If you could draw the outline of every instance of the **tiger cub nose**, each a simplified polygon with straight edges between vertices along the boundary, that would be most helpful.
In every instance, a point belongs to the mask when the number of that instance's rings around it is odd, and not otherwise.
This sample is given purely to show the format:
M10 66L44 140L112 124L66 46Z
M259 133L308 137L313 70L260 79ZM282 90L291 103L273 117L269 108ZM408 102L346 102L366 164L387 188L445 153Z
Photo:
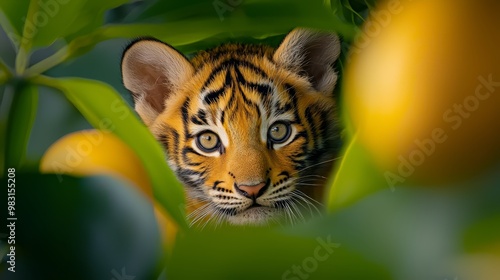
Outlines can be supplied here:
M237 191L246 197L251 198L253 197L256 198L260 196L264 193L266 184L267 183L263 182L255 185L235 185Z

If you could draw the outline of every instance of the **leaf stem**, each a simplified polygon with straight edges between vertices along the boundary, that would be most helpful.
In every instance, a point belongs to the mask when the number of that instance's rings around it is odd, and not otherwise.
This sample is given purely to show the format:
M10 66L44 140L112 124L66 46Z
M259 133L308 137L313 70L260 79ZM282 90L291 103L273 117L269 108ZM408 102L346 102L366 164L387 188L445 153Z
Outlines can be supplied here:
M27 78L31 78L35 76L39 75L59 64L65 60L68 56L68 48L69 47L65 46L52 55L35 64L27 69L24 76Z
M16 62L15 64L16 72L18 75L22 75L24 72L28 63L28 56L29 56L25 48L21 47L16 57Z
M11 110L11 106L13 101L14 89L14 85L10 84L5 87L5 88L0 101L0 132L3 136L7 134L7 128L9 115ZM0 154L3 156L0 156L0 176L4 175L6 168L5 169L6 159L6 149L7 137L0 137Z
M0 58L0 84L4 84L7 81L12 77L12 72L11 70L6 64L3 60L4 59Z
M55 82L53 81L54 79L47 76L42 75L38 75L34 77L31 80L31 82L38 85L50 87L58 89L59 87L59 85Z

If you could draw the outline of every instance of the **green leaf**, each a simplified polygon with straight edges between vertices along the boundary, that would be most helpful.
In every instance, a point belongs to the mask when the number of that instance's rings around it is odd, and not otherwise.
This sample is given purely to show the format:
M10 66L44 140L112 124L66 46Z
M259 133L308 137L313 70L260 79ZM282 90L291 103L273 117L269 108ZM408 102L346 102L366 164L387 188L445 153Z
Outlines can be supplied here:
M134 276L138 279L157 279L155 270L161 259L161 241L157 224L151 203L134 188L125 181L113 177L101 176L78 178L62 175L26 173L16 170L15 174L16 184L15 190L16 202L14 216L16 244L15 256L16 268L15 276L1 279L113 279L113 269L121 273L122 267L126 267L127 275ZM1 199L7 201L6 183ZM2 265L2 276L10 272ZM3 177L1 182L7 182L7 177ZM54 269L55 258L58 268ZM9 216L6 206L4 213Z
M275 32L274 28L278 28L283 32L287 32L298 26L306 26L337 31L347 37L352 36L352 25L340 19L337 15L333 14L323 0L312 0L308 1L296 0L272 0L219 1L188 0L184 1L158 1L142 14L141 19L163 19L166 23L185 22L197 25L196 21L201 20L209 25L199 25L198 30L221 30L234 29L264 33ZM288 28L281 30L284 26Z
M491 216L486 219L481 220L477 222L470 227L465 231L464 240L464 247L466 251L470 253L477 252L486 251L489 249L493 249L500 250L500 240L500 215L496 214Z
M104 24L104 13L109 9L120 5L127 2L127 0L112 0L108 1L92 0L82 1L60 0L20 0L18 1L3 1L0 5L0 23L11 39L18 50L16 58L16 73L23 74L29 62L29 58L32 47L52 45L57 39L64 39L68 42L77 37L90 33Z
M204 48L203 41L208 40L212 41L216 40L220 43L242 38L252 37L262 39L286 33L298 26L327 30L340 33L346 39L353 39L357 31L357 27L343 21L326 7L322 1L282 0L267 1L261 0L247 0L236 6L225 9L216 6L223 1L207 1L192 0L188 1L159 1L143 14L154 18L155 23L148 22L120 25L107 25L90 34L75 39L69 46L70 58L79 55L101 41L114 38L133 38L147 36L155 37L175 47L182 49L182 47L195 45L198 47L186 47L191 50Z
M0 85L2 85L6 83L12 76L12 72L0 56Z
M69 38L69 40L78 36L89 33L101 26L104 22L104 14L107 10L128 2L127 0L112 0L108 1L96 0L79 1L65 0L48 0L44 1L36 0L32 0L30 4L30 9L28 13L24 30L23 37L33 41L33 46L46 46L52 44L57 38Z
M0 1L0 26L4 29L6 33L17 46L20 41L23 32L24 24L24 20L27 14L30 1L28 0L18 0L14 1Z
M108 1L94 0L81 1L61 0L19 0L17 1L1 1L0 6L0 23L16 46L20 46L23 52L23 56L27 56L32 46L47 46L51 44L56 40L60 38L66 38L68 42L73 38L89 33L101 26L104 22L104 14L107 10L128 2L127 0L112 0ZM19 65L26 65L27 57L20 60Z
M144 12L143 22L121 25L105 25L91 32L76 32L67 38L69 42L67 48L58 52L57 58L40 63L29 72L30 77L63 61L80 55L90 50L98 43L105 40L116 38L133 38L147 36L155 37L183 51L193 52L225 42L237 40L241 41L249 38L262 39L274 37L285 34L297 26L321 29L340 33L346 41L353 39L358 30L356 26L343 20L320 1L284 0L265 1L261 0L247 0L233 7L222 8L218 5L226 5L219 1L209 1L192 0L183 2L175 1L158 1L148 10ZM152 19L147 17L152 17L155 23L151 23Z
M332 212L349 205L355 202L365 196L374 192L385 189L390 191L390 187L383 173L379 171L366 150L359 142L355 135L343 153L343 158L332 184L331 183L330 192L328 198L328 210Z
M71 78L53 79L44 77L34 78L35 82L61 90L65 95L94 127L104 129L109 129L133 149L141 160L150 177L155 198L182 227L187 227L184 212L184 193L182 188L175 176L167 166L163 150L146 127L136 116L119 94L110 86L101 82L77 78Z
M294 280L301 279L392 279L386 268L367 259L343 244L337 243L335 237L322 235L302 236L295 234L288 234L267 228L245 228L223 227L216 230L206 230L197 232L191 231L180 237L173 252L169 273L169 279L286 279Z
M7 122L5 150L5 164L8 168L12 167L19 168L24 160L29 139L36 115L38 99L38 90L34 85L26 84L20 84L15 89L10 108Z

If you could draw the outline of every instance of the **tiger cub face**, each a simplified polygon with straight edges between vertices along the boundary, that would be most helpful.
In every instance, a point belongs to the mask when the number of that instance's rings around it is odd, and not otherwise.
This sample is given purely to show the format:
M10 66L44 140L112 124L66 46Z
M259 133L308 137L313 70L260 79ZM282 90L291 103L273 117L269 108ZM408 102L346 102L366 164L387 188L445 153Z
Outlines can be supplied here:
M340 44L337 35L296 28L288 35L277 49L265 46L228 44L200 53L190 61L171 47L159 41L147 39L134 42L125 50L122 61L122 73L124 85L134 95L135 109L154 135L165 146L169 164L185 187L192 223L211 220L236 224L263 224L282 217L293 222L302 217L301 208L312 209L321 197L323 185L339 147L339 132L335 115L335 104L332 93L338 77L332 66L339 56Z

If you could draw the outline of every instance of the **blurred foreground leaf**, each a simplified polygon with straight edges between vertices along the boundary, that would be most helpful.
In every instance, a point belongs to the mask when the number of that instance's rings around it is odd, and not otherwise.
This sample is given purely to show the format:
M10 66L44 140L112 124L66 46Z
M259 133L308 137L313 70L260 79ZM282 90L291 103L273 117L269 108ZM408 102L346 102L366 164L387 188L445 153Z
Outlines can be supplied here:
M3 12L4 18L13 28L16 34L16 38L11 37L15 44L19 44L27 46L46 46L52 44L56 39L69 37L68 41L77 36L88 33L101 26L104 22L104 13L109 9L128 2L127 0L115 0L107 1L93 0L81 1L59 0L48 0L44 1L34 0L19 0L17 1L2 1L0 8Z
M69 56L74 56L88 50L99 42L114 38L133 38L147 36L155 37L179 49L199 50L213 46L214 41L222 43L232 39L247 38L252 37L262 39L289 32L296 27L305 27L321 29L340 33L345 39L352 40L357 32L356 26L342 20L325 6L323 1L281 0L268 1L262 0L228 1L234 6L227 5L226 1L212 1L190 0L188 1L158 1L142 14L140 18L132 24L114 25L106 25L90 34L76 38L69 46ZM207 44L207 40L213 44Z
M38 99L38 91L35 86L28 84L22 84L17 86L12 98L6 131L5 156L5 166L9 168L12 167L19 168L25 156L29 139L36 115Z
M171 279L280 279L288 280L309 279L391 279L390 274L382 267L367 260L358 254L338 243L330 236L302 237L293 236L274 229L252 228L236 228L220 228L216 230L207 229L201 232L191 231L181 237L176 245L167 276Z
M471 226L465 233L464 240L464 247L467 252L487 252L489 251L495 253L500 257L500 215L496 214L498 215L480 221Z
M36 82L61 90L65 95L95 128L112 131L134 150L142 161L145 168L149 173L155 198L168 212L181 227L187 226L184 214L184 193L175 176L167 166L162 149L147 128L135 115L119 94L109 85L97 81L74 78L56 79L40 78Z
M351 204L365 196L379 190L385 189L389 190L389 186L383 174L377 168L372 161L368 153L365 149L358 141L355 135L344 151L342 161L336 173L336 175L331 185L328 200L328 210L333 211Z
M66 176L27 174L16 172L16 180L14 217L18 220L12 221L15 225L15 274L7 270L8 265L4 261L0 269L0 279L22 280L29 279L114 279L113 271L121 272L124 267L128 275L134 276L138 279L153 279L161 256L161 244L152 205L147 200L124 181L102 176L98 177L76 178ZM7 191L2 191L0 198L6 202ZM2 216L6 215L8 211L2 211ZM5 233L6 226L1 231Z
M27 13L30 1L28 0L20 0L18 1L0 1L0 24L7 34L13 41L15 40L19 41L20 36L21 37L24 26L23 17L25 17Z

